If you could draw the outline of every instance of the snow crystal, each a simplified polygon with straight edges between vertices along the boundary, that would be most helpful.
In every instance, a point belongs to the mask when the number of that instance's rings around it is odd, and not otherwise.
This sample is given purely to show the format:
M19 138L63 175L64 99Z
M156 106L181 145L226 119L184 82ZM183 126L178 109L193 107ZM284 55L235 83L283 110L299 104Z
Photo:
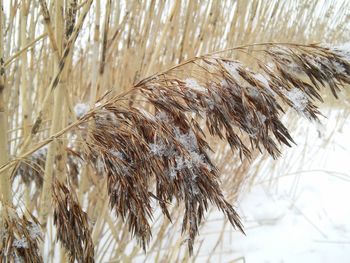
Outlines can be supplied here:
M268 81L268 78L259 73L257 74L254 75L254 76L257 80L261 82L268 92L273 96L277 95L276 94L271 88Z
M207 104L210 110L213 110L215 105L215 104L214 100L206 98L205 101Z
M174 167L170 167L170 168L169 172L168 170L169 176L172 180L176 178L177 173Z
M152 154L155 156L160 157L167 157L174 156L175 151L174 150L174 146L173 144L165 143L162 138L156 138L155 142L149 144L150 152Z
M332 61L333 66L335 67L336 73L340 74L345 73L345 69L343 65L335 61Z
M113 155L113 156L118 158L122 160L124 160L124 156L123 153L119 152L121 151L117 151L113 149L108 152Z
M321 70L322 67L317 58L316 56L316 59L314 59L310 57L305 57L306 61L314 67L318 69L319 70Z
M195 79L188 78L184 81L186 82L186 86L190 89L200 92L204 92L208 91L195 80Z
M201 165L205 166L209 169L211 169L209 165L205 162L205 157L201 154L198 153L198 146L196 137L193 131L191 130L190 129L188 133L181 133L181 131L177 128L174 129L176 138L185 148L189 153L190 154L190 158L189 159L185 159L181 156L177 156L175 157L176 165L175 169L180 170L185 168L192 169L193 167L197 167Z
M149 150L152 155L159 157L173 157L175 162L173 166L168 169L167 173L171 180L177 177L177 172L187 168L187 169L191 170L199 166L205 166L209 170L211 170L211 166L205 161L205 155L198 153L198 146L196 137L194 133L191 129L186 133L182 133L178 127L174 127L173 130L176 139L189 154L185 156L177 151L173 143L168 144L164 142L161 138L157 138L154 143L149 143Z
M204 156L199 154L196 152L191 152L192 163L195 164L205 164L204 160Z
M183 156L176 156L175 159L176 165L175 170L178 171L179 171L183 169L189 165L186 164L186 160L184 160Z
M257 116L259 120L262 124L265 123L266 119L266 116L264 115L259 111L257 111Z
M233 78L237 79L239 78L239 74L238 69L240 65L238 62L234 62L230 61L229 62L225 62L223 63L224 67L229 73Z
M350 61L350 42L346 43L345 43L335 46L326 45L326 47L330 49L337 54L344 57L346 60Z
M198 148L196 136L191 129L188 133L182 133L178 127L177 126L174 130L176 138L186 149L190 151L194 151Z
M40 227L36 224L32 224L32 226L30 226L28 230L29 230L29 234L31 239L34 240L42 236L42 233Z
M74 106L74 111L77 118L80 118L84 116L89 110L89 105L85 103L79 103Z
M163 123L168 123L170 119L167 113L163 111L161 111L156 114L156 118L160 121L165 122Z
M258 99L260 94L257 88L253 87L249 87L247 90L249 94L252 98Z
M191 188L193 196L194 195L196 195L200 193L200 190L198 186L195 182L192 181L191 184Z
M160 141L156 143L149 144L150 150L150 152L156 156L162 157L166 152L167 148L163 141Z
M22 238L18 240L14 240L12 245L17 248L28 248L29 244L28 246L28 240L27 242L26 238Z
M305 94L300 90L296 88L291 89L293 90L283 92L293 104L293 107L299 112L303 112L305 109L308 103L308 100Z

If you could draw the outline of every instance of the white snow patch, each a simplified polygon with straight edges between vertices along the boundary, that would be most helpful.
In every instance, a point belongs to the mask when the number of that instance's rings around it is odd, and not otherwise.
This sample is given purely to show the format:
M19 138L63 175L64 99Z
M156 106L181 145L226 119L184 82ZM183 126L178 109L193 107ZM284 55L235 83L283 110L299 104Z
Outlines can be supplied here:
M161 157L166 153L167 147L164 143L163 141L158 141L158 142L150 144L149 143L150 151L151 153L156 156Z
M257 111L257 116L259 120L262 124L264 124L266 120L266 116L259 111Z
M210 170L211 169L209 165L205 162L205 160L204 156L198 153L198 145L196 137L192 130L190 130L186 133L182 133L179 129L180 128L175 128L175 134L176 138L185 148L189 153L190 154L190 158L186 158L186 159L181 156L176 156L176 165L175 170L179 171L180 170L185 168L192 169L193 167L197 167L202 165L206 167L206 168Z
M157 112L156 116L156 120L157 119L160 121L165 123L169 123L171 118L165 111L159 111L161 112Z
M112 156L116 157L121 160L124 160L124 156L122 152L112 149L112 150L109 151L109 152Z
M28 231L29 229L29 234L31 239L34 240L40 237L42 237L42 233L41 229L38 225L33 223L29 228Z
M223 64L225 69L226 69L233 78L237 80L237 78L238 80L240 76L238 70L238 69L241 64L237 62L229 61L225 61Z
M178 127L177 126L174 130L176 138L180 143L184 145L184 146L187 150L192 151L196 150L198 148L196 136L191 129L188 133L182 133Z
M14 240L12 244L14 247L19 248L28 248L28 240L27 242L26 238L22 238L18 240Z
M294 88L289 91L285 91L285 89L283 92L293 104L293 107L300 113L304 111L307 106L308 102L308 100L304 92L303 92L297 88Z
M317 58L315 59L311 57L305 57L306 61L314 67L318 69L319 70L321 70L322 67Z
M256 99L258 99L260 97L260 93L256 87L251 86L251 87L248 88L248 92L250 96Z
M343 65L335 61L332 62L332 63L335 68L336 72L336 73L340 74L345 73L345 69Z
M212 110L213 110L215 105L215 101L214 100L209 98L205 98L205 101L208 106L209 109Z
M82 117L88 112L90 107L89 106L87 103L79 103L74 106L74 111L77 118L81 118Z
M199 84L196 80L191 78L188 78L185 80L186 84L186 85L189 89L200 92L207 92L206 88L205 88Z
M339 55L343 56L344 58L350 62L350 42L346 42L348 43L345 43L338 45L335 46L327 45L326 46L331 49L331 50Z

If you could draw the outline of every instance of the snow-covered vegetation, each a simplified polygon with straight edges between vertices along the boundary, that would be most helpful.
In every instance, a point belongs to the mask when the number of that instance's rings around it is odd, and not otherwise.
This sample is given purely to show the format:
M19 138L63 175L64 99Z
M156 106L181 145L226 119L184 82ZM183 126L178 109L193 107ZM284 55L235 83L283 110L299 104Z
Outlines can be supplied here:
M289 1L228 0L220 1L56 0L0 0L0 262L203 262L278 261L319 261L320 256L346 262L347 226L340 222L349 217L338 197L346 194L346 183L340 184L338 179L346 181L348 173L339 168L346 152L335 153L325 161L320 156L330 152L338 139L342 149L347 149L347 141L337 128L346 129L339 120L347 120L350 77L350 60L349 43L349 29L350 1L335 1L303 0ZM318 128L312 137L304 127L310 122ZM335 244L335 249L324 254L320 244ZM312 177L305 170L333 176ZM329 198L326 188L340 190ZM300 229L288 236L288 228ZM329 133L329 123L336 128ZM329 117L328 124L322 115ZM294 146L290 151L284 146Z

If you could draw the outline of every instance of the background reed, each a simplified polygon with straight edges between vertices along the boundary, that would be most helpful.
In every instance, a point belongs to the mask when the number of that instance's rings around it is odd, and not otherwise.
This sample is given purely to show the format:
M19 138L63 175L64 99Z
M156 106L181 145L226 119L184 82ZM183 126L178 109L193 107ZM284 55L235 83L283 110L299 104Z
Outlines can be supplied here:
M6 165L11 159L11 169L1 169L2 196L5 205L12 203L25 218L30 218L29 213L38 217L44 231L43 242L39 242L40 248L49 247L42 256L48 263L59 255L62 262L66 261L64 249L55 249L56 232L53 228L53 202L59 206L60 200L51 199L51 186L69 182L67 188L72 193L61 196L62 192L56 192L56 197L60 196L81 207L78 213L80 220L85 222L85 211L92 224L81 225L90 231L95 250L95 261L131 261L140 251L140 247L134 244L122 218L108 209L108 177L100 177L93 166L86 166L79 158L95 163L93 154L83 155L90 152L83 143L86 139L89 146L97 143L87 135L96 130L96 123L80 120L78 126L75 121L102 96L109 90L122 95L136 85L147 93L145 86L136 84L153 73L161 72L198 55L246 44L262 42L309 43L319 42L336 44L348 41L349 31L349 4L346 0L337 3L317 1L223 1L98 1L12 1L2 1L0 49L1 60L0 99L0 165ZM213 137L208 141L215 153L210 157L220 170L220 178L228 203L233 204L240 192L246 190L264 161L256 152L251 152L251 158L257 160L253 167L246 158L241 161L238 153L232 155L224 143ZM177 212L184 208L180 207L170 207L168 213L173 223L159 214L154 215L153 234L146 256L158 260L189 260L187 248L182 245L185 237L177 234L183 215ZM238 60L256 69L256 62L249 54L260 47L246 47L243 52L228 52L220 55L225 59ZM132 93L123 107L144 107L143 97L138 93ZM186 80L183 72L174 71L170 77ZM201 245L195 244L193 261ZM62 225L63 221L55 220L56 227ZM46 147L39 147L47 142L52 142ZM80 129L71 129L72 123ZM118 111L113 106L110 111ZM23 231L25 223L20 223Z

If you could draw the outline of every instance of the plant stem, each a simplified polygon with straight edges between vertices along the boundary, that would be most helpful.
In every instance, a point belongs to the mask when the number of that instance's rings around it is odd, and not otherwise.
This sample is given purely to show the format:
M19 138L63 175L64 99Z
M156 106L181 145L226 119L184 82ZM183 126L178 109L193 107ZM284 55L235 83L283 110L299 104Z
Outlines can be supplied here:
M49 214L51 205L52 195L53 169L54 171L55 159L57 153L58 155L57 148L58 145L56 139L49 146L46 160L45 164L45 168L43 189L41 197L40 211L42 223L43 227L46 227L47 218ZM60 130L61 124L61 119L62 105L64 105L64 96L65 88L60 81L54 91L54 107L52 115L52 122L50 132L50 134L53 134ZM59 54L62 54L63 40L63 30L64 26L63 19L63 0L57 0L55 8L56 8L55 25L55 36L57 48L56 52ZM56 73L59 69L57 63L56 66Z
M9 160L7 140L7 116L6 109L7 107L4 99L5 85L4 55L4 48L3 27L4 27L3 23L4 19L3 20L4 15L3 8L3 0L0 0L0 165L6 164ZM9 169L4 171L0 172L0 183L1 199L5 206L7 205L11 205L12 201L11 184L10 173Z

